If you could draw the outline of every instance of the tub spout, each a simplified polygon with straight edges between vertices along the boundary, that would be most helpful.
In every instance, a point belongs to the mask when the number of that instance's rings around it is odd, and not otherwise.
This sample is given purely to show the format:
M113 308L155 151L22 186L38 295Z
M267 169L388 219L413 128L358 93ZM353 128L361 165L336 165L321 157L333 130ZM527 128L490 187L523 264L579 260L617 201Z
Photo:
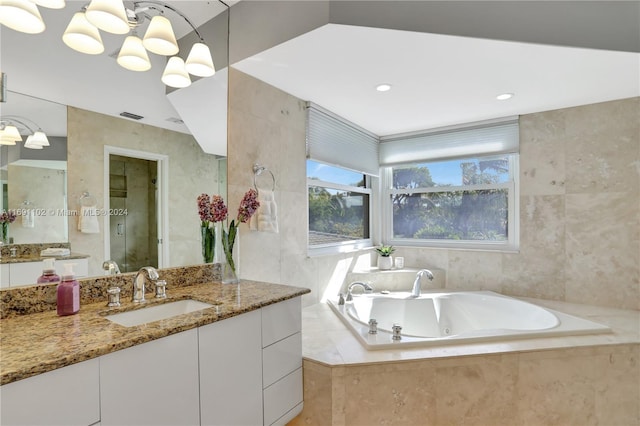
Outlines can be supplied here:
M347 293L346 301L351 301L353 300L352 295L352 291L353 287L357 286L361 286L364 290L365 293L371 293L375 290L373 288L370 284L363 282L357 281L352 283L348 286Z
M421 293L421 278L426 275L429 280L433 281L434 277L433 273L429 270L425 269L421 269L421 270L417 272L416 277L413 284L412 293L412 297L419 297Z

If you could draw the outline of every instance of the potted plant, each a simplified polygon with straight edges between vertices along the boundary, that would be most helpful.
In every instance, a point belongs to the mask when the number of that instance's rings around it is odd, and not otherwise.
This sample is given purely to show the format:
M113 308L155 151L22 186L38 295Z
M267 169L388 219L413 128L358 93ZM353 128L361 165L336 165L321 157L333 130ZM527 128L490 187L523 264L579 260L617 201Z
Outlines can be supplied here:
M383 245L375 249L377 250L378 256L378 260L377 265L380 270L387 270L391 269L393 264L392 260L391 255L396 249L392 246Z

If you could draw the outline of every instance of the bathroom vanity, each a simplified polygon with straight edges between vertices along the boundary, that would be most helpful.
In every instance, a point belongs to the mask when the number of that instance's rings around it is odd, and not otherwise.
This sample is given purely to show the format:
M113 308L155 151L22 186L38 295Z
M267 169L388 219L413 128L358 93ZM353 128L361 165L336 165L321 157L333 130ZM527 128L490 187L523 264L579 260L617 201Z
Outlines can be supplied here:
M187 299L209 303L211 307L161 320L128 327L110 321L106 315L141 308L124 299L120 308L106 308L106 301L82 305L79 314L60 318L50 311L3 319L2 364L0 368L1 424L56 424L107 425L130 424L145 425L284 424L302 411L301 297L308 289L249 281L235 285L224 285L216 282L167 288L169 299L147 301L152 305Z

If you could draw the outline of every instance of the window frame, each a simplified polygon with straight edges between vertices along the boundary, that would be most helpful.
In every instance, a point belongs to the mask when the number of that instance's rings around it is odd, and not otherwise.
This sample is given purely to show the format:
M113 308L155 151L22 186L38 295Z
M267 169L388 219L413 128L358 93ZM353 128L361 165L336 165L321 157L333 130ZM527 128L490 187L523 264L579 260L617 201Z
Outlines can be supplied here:
M359 187L335 183L323 180L306 178L307 196L306 210L307 214L306 218L307 228L307 255L310 257L333 254L351 252L374 246L372 240L372 235L374 231L374 223L375 215L372 213L375 207L374 200L374 192L372 188L372 176L358 171L364 176L365 187ZM361 239L357 239L336 243L318 244L313 246L309 244L309 233L311 232L309 220L309 189L311 186L337 190L353 192L361 194L367 194L369 197L368 222L369 226L369 238ZM347 168L335 165L328 166L349 170ZM313 161L318 162L317 160L307 159ZM307 161L304 166L307 167Z
M398 168L442 161L447 159L436 159L428 161L420 161L408 164L381 167L381 176L382 183L381 188L382 232L383 240L386 244L400 246L470 250L478 250L508 252L519 252L519 246L519 153L507 153L509 160L509 181L495 184L491 184L429 187L410 189L393 189L393 167ZM400 193L407 194L415 194L441 192L450 192L481 189L507 189L507 241L457 240L394 238L393 233L393 204L390 200L392 195ZM474 159L496 156L495 155L482 155L463 157L469 159Z

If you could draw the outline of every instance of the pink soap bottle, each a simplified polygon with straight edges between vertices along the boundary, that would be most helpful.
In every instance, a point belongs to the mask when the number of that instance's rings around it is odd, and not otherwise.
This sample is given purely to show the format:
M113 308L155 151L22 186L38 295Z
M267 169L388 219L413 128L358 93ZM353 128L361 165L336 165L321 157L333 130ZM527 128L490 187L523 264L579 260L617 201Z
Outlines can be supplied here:
M75 280L73 268L74 264L68 263L64 265L65 270L62 276L62 282L57 287L57 314L60 316L71 315L77 313L80 308L80 287L78 281Z
M60 282L60 277L55 272L55 260L52 258L48 258L44 260L43 274L37 279L37 284L46 284L51 283Z

